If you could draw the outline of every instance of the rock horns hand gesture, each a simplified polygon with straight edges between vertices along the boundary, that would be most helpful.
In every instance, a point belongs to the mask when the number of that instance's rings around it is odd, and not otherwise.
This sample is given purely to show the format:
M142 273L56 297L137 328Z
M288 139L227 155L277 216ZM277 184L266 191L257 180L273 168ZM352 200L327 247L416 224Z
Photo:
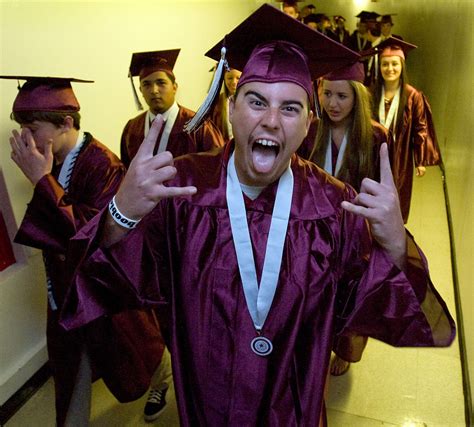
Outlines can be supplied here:
M360 192L351 203L346 201L342 202L341 206L348 211L361 216L367 219L370 225L373 237L388 253L396 265L403 270L406 262L406 235L403 221L401 213L397 190L394 182L389 160L387 143L383 143L380 149L380 182L367 178L362 181Z

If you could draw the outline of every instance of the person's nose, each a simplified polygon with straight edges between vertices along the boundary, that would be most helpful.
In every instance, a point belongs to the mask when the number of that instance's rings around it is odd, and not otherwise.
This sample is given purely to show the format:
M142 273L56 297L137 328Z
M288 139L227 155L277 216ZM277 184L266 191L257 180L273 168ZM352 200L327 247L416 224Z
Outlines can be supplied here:
M279 108L269 107L266 111L263 118L262 125L267 128L270 129L278 129L280 126L280 112Z

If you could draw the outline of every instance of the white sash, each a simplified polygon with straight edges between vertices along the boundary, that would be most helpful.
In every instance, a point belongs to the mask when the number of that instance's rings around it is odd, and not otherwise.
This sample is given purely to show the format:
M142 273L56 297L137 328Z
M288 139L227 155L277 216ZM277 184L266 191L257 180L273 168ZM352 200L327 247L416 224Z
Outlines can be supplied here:
M157 153L162 153L160 152L166 151L169 138L170 134L175 122L179 112L179 107L176 102L166 111L162 115L165 124L160 141L158 148ZM156 116L154 115L148 110L145 118L144 137L146 137L150 129L150 125L153 121Z
M333 173L332 162L332 134L330 129L329 138L327 146L324 166L324 170L333 176L337 176L339 172L342 165L347 144L347 131L344 135L343 140L338 153L335 170Z
M63 163L58 177L58 182L67 193L71 176L79 153L81 149L84 142L84 135L82 131L79 132L75 147L68 153Z
M393 135L395 139L397 117L400 98L400 92L401 88L399 87L393 99L392 100L390 108L387 117L385 115L385 91L382 85L382 92L379 107L379 121L386 129L390 129L392 122L394 123L393 130Z
M293 190L293 176L290 165L280 178L277 191L267 243L261 280L259 288L257 281L256 269L243 196L234 163L234 153L228 162L226 196L229 212L233 239L236 252L241 280L248 309L256 330L261 330L269 312L277 287L281 264L284 245L291 207Z

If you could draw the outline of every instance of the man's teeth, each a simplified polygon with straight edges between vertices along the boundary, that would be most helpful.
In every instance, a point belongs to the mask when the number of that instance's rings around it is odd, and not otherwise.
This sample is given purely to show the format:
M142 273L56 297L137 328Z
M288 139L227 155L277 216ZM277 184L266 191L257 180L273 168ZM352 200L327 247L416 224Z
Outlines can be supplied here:
M273 141L268 140L264 139L259 139L261 140L256 140L256 143L265 146L274 147L278 147L278 144Z

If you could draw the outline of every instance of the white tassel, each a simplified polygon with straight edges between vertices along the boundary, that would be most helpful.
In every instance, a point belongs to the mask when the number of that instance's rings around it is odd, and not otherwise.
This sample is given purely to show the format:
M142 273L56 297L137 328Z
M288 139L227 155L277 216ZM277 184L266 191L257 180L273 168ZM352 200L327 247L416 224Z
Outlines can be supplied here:
M221 53L221 57L216 70L208 93L204 101L192 119L185 124L184 129L185 132L190 133L196 130L201 126L209 112L220 91L224 74L224 67L228 70L228 65L225 56L226 52L226 48L222 46Z
M143 110L143 106L140 101L134 85L133 78L133 77L130 72L129 75L129 77L131 82L132 90L136 106L138 110Z

